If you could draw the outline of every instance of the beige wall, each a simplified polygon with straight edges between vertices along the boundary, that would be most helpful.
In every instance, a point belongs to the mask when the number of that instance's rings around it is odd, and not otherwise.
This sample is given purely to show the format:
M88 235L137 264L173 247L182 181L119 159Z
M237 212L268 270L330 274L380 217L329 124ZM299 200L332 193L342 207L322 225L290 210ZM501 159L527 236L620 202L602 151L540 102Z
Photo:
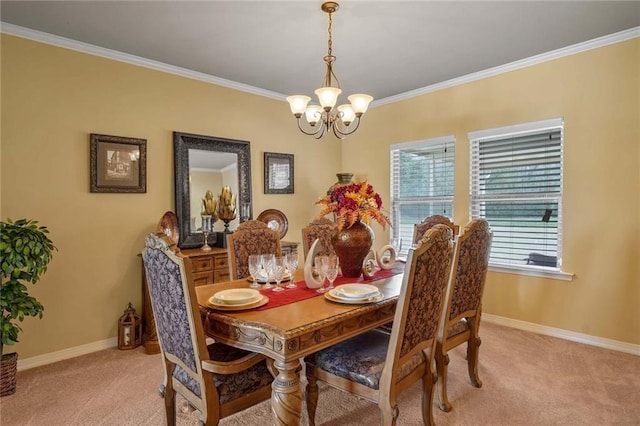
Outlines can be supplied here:
M484 311L491 314L640 345L640 106L640 38L560 59L373 109L367 113L357 134L344 143L342 169L367 175L386 201L389 195L389 161L388 146L392 144L454 134L456 138L455 221L463 225L469 218L469 151L467 132L564 116L565 131L563 257L565 270L576 274L574 281L570 282L493 272L488 274L484 299Z
M288 240L300 241L300 229L320 211L313 203L335 180L335 172L350 171L369 180L387 201L389 192L389 144L450 134L457 138L456 162L455 221L462 224L468 220L468 142L465 135L470 131L561 116L565 117L565 203L564 252L565 270L576 273L573 283L498 273L488 274L484 312L640 345L639 285L640 281L640 174L639 83L640 41L634 40L377 108L368 112L358 133L341 142L330 137L317 141L299 133L286 103L2 34L1 218L35 218L49 227L58 251L45 277L29 290L46 306L44 319L26 319L17 349L22 359L115 337L117 320L129 300L140 310L140 252L145 234L153 230L163 211L174 209L172 131L178 131L251 141L254 215L267 208L280 208L289 218ZM89 194L89 132L148 139L147 194ZM265 151L295 154L295 195L264 195L263 190L263 155ZM386 243L386 234L375 224L376 247Z
M35 218L50 228L50 236L58 248L47 273L30 291L45 306L44 319L27 318L21 325L20 343L14 347L23 359L99 341L117 335L117 320L131 300L140 313L141 294L140 283L141 262L139 256L145 234L154 230L157 222L165 211L174 209L173 158L173 131L247 140L251 142L252 188L254 217L264 209L279 208L290 219L287 240L300 241L300 229L315 217L320 209L312 203L333 183L340 164L340 142L333 139L318 141L300 134L286 103L201 82L2 34L2 72L1 219ZM89 132L147 139L147 194L97 194L89 192ZM295 195L264 195L263 190L263 155L265 151L295 154Z

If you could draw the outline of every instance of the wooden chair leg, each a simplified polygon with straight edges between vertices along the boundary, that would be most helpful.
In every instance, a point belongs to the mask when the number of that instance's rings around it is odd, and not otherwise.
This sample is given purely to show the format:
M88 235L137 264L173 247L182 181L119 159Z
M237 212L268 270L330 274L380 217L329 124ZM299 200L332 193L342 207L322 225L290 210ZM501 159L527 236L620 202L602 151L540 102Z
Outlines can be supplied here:
M175 426L176 422L176 402L175 391L171 385L168 385L165 389L164 398L167 426Z
M315 376L311 374L307 374L306 399L307 410L309 421L309 426L315 426L315 419L316 411L318 400L318 387L317 380ZM314 368L307 365L307 368L312 370Z
M396 401L384 400L386 401L379 401L379 407L381 415L381 425L384 426L390 425L394 426L396 425L396 421L399 415L399 409Z
M445 412L451 412L452 406L448 400L447 391L447 377L448 365L450 361L449 355L443 353L442 345L438 343L435 356L436 361L437 377L436 393L438 394L438 405L441 410Z
M172 381L173 373L176 365L164 359L165 365L166 377L166 384L163 395L165 407L167 426L175 426L176 422L176 402L175 391L172 385L171 379Z
M429 366L422 379L423 388L422 401L422 412L423 424L426 426L430 426L434 425L433 412L433 407L434 391L435 385L438 380L438 376L436 371L432 371L431 363L429 362Z
M478 388L482 387L482 382L479 377L478 373L478 369L479 347L481 343L481 338L472 334L468 342L467 349L467 355L468 371L470 379L473 385Z

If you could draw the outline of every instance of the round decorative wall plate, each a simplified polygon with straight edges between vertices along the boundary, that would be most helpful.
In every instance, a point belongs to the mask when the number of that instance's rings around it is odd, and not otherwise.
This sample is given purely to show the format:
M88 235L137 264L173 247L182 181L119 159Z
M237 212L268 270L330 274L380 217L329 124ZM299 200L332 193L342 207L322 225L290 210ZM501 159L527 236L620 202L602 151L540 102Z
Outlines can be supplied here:
M271 229L277 232L281 239L286 235L288 228L288 221L286 215L282 211L275 209L267 209L262 212L258 215L257 220L265 223Z

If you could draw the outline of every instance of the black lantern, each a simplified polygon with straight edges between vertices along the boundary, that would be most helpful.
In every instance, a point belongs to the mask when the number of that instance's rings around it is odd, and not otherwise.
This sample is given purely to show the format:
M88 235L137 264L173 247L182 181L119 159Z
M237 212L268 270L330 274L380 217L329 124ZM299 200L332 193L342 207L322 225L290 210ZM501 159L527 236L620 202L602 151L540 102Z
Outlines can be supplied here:
M118 329L118 349L123 350L127 350L134 349L141 344L142 326L141 316L137 314L130 301L123 315L119 318Z

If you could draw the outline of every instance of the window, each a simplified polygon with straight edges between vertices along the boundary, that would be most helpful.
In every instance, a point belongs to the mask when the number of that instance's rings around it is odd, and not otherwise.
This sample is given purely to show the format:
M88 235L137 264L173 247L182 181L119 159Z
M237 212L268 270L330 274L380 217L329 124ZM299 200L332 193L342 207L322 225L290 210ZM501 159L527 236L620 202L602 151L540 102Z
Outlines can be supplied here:
M400 255L405 257L411 245L414 224L421 222L425 217L437 214L453 218L454 166L454 146L455 138L450 136L421 141L396 144L390 146L391 168L391 217L393 238L402 238L402 248Z
M544 121L469 133L471 152L471 218L487 218L493 231L493 240L490 258L490 265L510 268L560 270L561 261L563 139L563 119L553 119Z

